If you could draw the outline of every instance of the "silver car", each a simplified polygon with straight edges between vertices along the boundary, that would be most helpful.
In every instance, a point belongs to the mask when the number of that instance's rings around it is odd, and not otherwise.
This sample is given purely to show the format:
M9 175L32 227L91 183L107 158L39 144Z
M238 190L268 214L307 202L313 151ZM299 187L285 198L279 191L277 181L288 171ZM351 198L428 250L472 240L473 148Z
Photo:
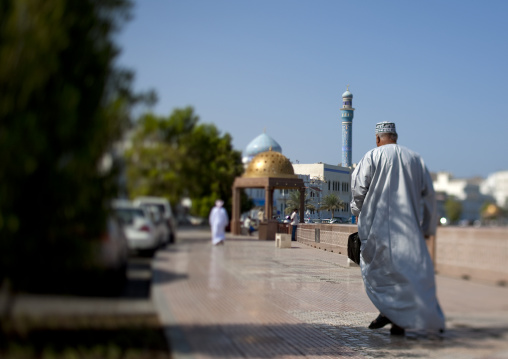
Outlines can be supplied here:
M133 203L136 205L146 207L155 206L159 209L163 216L164 222L167 227L168 231L168 236L165 240L170 243L174 243L176 239L177 222L175 217L172 211L170 203L166 198L150 196L142 196L134 199Z
M167 244L169 240L169 236L170 232L161 210L158 206L152 205L140 205L140 207L145 209L148 213L155 227L156 231L159 235L160 240L160 244L163 245Z
M125 234L127 238L128 246L131 251L147 251L153 254L162 244L164 240L165 232L161 231L160 226L154 223L154 215L149 209L135 205L129 201L118 200L113 202L113 207L118 218L122 224Z

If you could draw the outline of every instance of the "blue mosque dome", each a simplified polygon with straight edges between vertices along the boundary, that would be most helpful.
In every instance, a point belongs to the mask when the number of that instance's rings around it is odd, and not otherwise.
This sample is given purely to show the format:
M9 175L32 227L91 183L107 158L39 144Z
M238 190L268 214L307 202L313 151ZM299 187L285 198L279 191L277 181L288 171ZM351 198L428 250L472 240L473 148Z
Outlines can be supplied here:
M258 136L249 143L246 148L245 153L248 156L254 156L262 152L265 152L270 150L281 153L282 149L280 145L272 138L264 133Z
M244 158L243 162L245 163L250 162L251 159L258 154L264 152L271 150L275 152L282 153L282 149L280 145L272 138L265 133L262 134L253 139L247 146L244 152Z
M348 91L350 90L346 90L342 95L342 98L353 98L353 94L350 92Z

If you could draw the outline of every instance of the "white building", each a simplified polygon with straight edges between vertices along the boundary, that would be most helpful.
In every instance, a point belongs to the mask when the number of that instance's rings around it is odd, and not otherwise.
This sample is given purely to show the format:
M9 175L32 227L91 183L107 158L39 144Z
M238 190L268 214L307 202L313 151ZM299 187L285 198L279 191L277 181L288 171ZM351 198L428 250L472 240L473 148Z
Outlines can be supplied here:
M508 171L499 171L501 172L496 172L490 175L481 183L480 188L481 193L485 195L493 197L495 201L498 206L503 208L508 209Z
M311 175L302 174L298 174L295 170L295 174L304 181L304 185L306 189L306 202L315 208L319 208L320 203L322 196L322 192L326 183L322 178L316 177L311 178ZM283 216L287 216L289 212L292 212L293 208L290 208L287 201L290 195L289 190L276 190L274 193L274 212L282 218ZM304 213L303 217L315 219L320 218L317 211L309 211L309 213Z
M310 198L315 207L319 209L322 198L329 194L334 193L345 203L345 208L334 212L334 217L341 217L345 219L351 219L351 213L350 207L351 197L351 190L350 186L352 169L348 167L344 167L327 164L321 162L312 164L293 164L294 174L302 175L305 185L308 189ZM319 218L323 219L332 217L331 211L320 211L310 212L305 214L305 218Z
M485 202L491 200L491 196L483 194L480 190L481 178L457 179L447 172L439 172L433 175L433 185L435 191L446 194L444 200L448 197L454 197L462 203L462 209L461 220L474 221L481 218L481 209Z
M439 172L435 174L435 178L433 181L434 190L437 192L445 192L448 196L452 196L461 201L466 199L466 194L465 189L467 185L467 179L459 179L453 178L452 174L447 172Z

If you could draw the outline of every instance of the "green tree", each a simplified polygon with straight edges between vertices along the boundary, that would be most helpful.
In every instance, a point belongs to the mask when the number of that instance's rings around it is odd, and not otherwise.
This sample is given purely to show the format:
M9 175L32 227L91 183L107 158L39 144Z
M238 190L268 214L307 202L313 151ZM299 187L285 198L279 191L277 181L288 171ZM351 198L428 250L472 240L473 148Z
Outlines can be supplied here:
M331 215L333 219L334 216L334 211L338 210L343 209L345 204L339 197L339 196L334 193L330 193L322 198L321 203L319 210L324 210L331 211Z
M243 170L240 152L232 149L231 136L227 133L222 136L214 124L199 124L199 118L191 107L181 109L175 109L170 116L166 117L149 114L142 116L132 140L132 147L126 152L129 194L134 197L140 195L155 195L168 198L172 204L178 203L183 196L189 196L193 203L192 210L193 214L206 217L217 198L222 198L226 203L229 213L231 213L232 198L232 186L234 178L242 174ZM245 207L249 205L244 197L242 202Z
M288 198L286 202L285 214L291 214L292 212L295 208L300 209L300 194L299 190L291 190L290 189ZM306 190L304 201L304 206L305 210L316 210L316 209L309 196L308 192Z
M77 1L55 0L3 0L0 6L0 121L0 280L6 279L16 288L35 283L42 277L45 283L54 278L47 273L61 274L72 268L87 264L91 238L98 238L103 230L109 199L116 194L115 165L109 171L99 170L101 159L129 124L128 114L130 106L137 98L129 91L132 75L114 67L114 60L118 51L112 40L113 34L128 17L130 3L123 0L83 0Z
M449 197L445 202L444 206L446 215L452 224L453 223L457 222L460 218L463 210L461 202L456 199L457 198Z

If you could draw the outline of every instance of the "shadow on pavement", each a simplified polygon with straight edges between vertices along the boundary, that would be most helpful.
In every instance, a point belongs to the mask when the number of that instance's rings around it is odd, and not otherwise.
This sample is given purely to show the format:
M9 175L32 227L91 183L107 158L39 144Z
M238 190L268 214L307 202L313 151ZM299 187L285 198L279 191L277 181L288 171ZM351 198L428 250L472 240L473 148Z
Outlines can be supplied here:
M497 345L488 343L491 354L498 352L506 353L508 346L503 338L508 335L508 327L462 328L453 328L440 335L427 335L416 332L408 332L405 337L391 336L387 328L374 331L358 327L345 327L322 324L291 324L287 325L209 325L166 327L166 331L181 331L190 343L172 345L173 352L181 354L198 354L214 358L243 357L269 358L282 356L343 357L358 357L359 352L365 355L371 355L375 353L375 357L427 357L428 351L452 350L457 354L461 352L466 353L472 349L484 348L488 339L497 339Z
M47 274L42 278L35 279L25 284L18 294L35 295L62 296L82 297L80 298L91 297L119 298L128 299L149 298L152 275L152 267L151 269L152 258L136 257L131 257L128 262L125 274L121 273L109 273L101 271L83 271L51 273Z
M159 322L155 314L111 316L104 315L98 316L72 316L68 317L54 316L28 318L22 317L0 323L0 357L7 359L32 358L81 358L85 359L108 358L116 359L129 358L171 358L169 347Z
M177 274L158 269L154 269L153 272L153 284L155 285L162 284L173 281L187 279L189 275L183 274Z

